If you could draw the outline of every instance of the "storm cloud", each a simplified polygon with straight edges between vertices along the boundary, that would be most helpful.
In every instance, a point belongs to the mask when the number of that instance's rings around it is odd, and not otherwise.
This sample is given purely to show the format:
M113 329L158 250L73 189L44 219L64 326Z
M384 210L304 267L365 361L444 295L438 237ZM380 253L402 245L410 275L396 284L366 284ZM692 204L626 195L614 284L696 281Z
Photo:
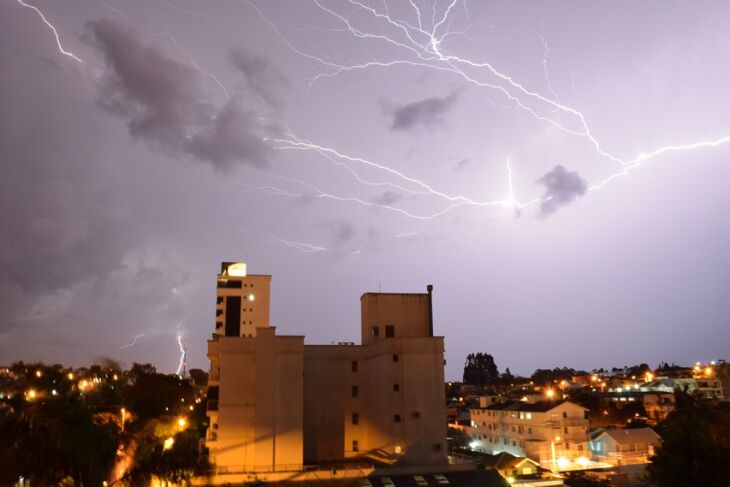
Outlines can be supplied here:
M455 91L444 97L432 97L403 105L396 108L392 111L393 121L390 129L396 131L405 131L413 129L419 126L431 127L444 124L444 116L454 105L458 99L459 93Z
M251 111L243 108L238 98L234 97L223 107L218 109L206 98L198 83L199 75L194 69L167 57L158 49L141 43L135 32L109 20L100 20L87 23L87 40L103 54L108 69L99 86L99 102L102 107L124 119L132 136L144 141L153 147L174 156L185 154L199 160L210 162L217 168L226 168L237 162L260 165L266 161L268 147L263 140L265 136L274 132L274 128ZM252 78L255 67L249 69Z
M545 186L545 191L542 195L540 209L540 215L544 217L551 215L561 207L570 203L583 196L587 190L587 182L581 177L577 171L569 171L561 165L557 165L537 181Z
M249 50L242 47L238 47L230 50L230 59L234 67L243 74L249 88L263 100L271 106L278 107L281 103L281 95L283 90L289 83L287 78L267 59L254 53Z

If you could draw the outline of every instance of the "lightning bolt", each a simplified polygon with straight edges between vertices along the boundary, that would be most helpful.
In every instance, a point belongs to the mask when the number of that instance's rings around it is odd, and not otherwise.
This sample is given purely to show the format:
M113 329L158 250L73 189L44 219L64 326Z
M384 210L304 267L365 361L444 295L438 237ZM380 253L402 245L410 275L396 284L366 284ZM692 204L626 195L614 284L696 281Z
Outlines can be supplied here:
M134 337L133 341L125 345L118 347L119 350L131 347L137 344L137 343L140 339L146 335L146 333L142 333Z
M295 249L300 251L304 253L327 252L329 249L325 247L302 242L293 241L284 239L279 237L273 237L270 242L279 243L287 247Z
M154 34L153 35L166 37L169 40L185 55L195 70L202 75L213 81L220 89L227 99L231 97L230 93L223 83L214 74L202 69L190 51L183 47L177 40L177 39L167 32Z
M182 371L186 364L186 356L187 352L186 349L186 345L183 344L182 339L182 335L178 327L177 341L181 355L180 356L179 363L178 367L176 371L176 375L180 375L181 371Z
M382 12L357 0L347 0L350 5L398 32L399 38L359 28L350 20L351 15L345 16L315 0L313 4L320 10L341 24L344 30L356 38L374 42L382 42L408 55L384 61L376 60L361 63L339 64L295 47L251 0L245 0L290 50L323 66L324 71L307 80L310 86L320 80L351 72L375 68L389 68L399 66L419 67L450 73L476 87L494 90L503 95L507 101L530 115L563 131L586 139L598 155L620 165L620 169L596 184L589 187L590 191L601 189L645 163L669 152L689 151L706 147L716 147L730 141L729 137L678 145L668 145L630 159L624 159L605 150L590 128L585 116L581 111L560 102L550 80L547 62L549 47L541 29L539 36L543 46L543 70L551 97L528 88L511 76L500 71L492 63L468 59L446 51L442 44L449 35L455 35L449 28L460 0L451 0L439 16L436 1L431 5L431 29L425 26L425 13L413 0L409 0L417 25L392 17L385 6ZM400 185L396 188L411 193L427 193L452 203L441 211L428 215L415 215L400 208L384 207L417 219L432 219L460 206L502 206L508 208L522 209L540 203L544 199L538 198L525 202L518 202L514 197L511 163L507 164L509 196L504 200L481 201L461 195L448 195L419 180L390 167L363 158L342 153L336 149L301 139L289 133L287 138L267 139L277 150L294 149L316 151L330 160L337 159L352 164L360 164L379 169L389 175L416 186L419 190L412 190ZM320 191L319 197L355 202L369 206L373 204L354 197L341 197ZM364 181L351 167L347 166L359 182L370 185L391 183ZM571 124L564 123L559 116L572 118ZM469 15L464 0L463 9L468 19ZM487 78L478 78L476 74L484 74ZM542 113L547 109L552 113ZM467 69L476 72L472 75Z
M61 53L71 58L80 63L84 62L83 60L71 52L64 49L61 43L59 35L55 27L45 16L38 8L32 5L27 3L23 0L16 0L19 4L25 7L29 8L33 10L39 15L42 20L52 31L55 37L56 42L58 48Z

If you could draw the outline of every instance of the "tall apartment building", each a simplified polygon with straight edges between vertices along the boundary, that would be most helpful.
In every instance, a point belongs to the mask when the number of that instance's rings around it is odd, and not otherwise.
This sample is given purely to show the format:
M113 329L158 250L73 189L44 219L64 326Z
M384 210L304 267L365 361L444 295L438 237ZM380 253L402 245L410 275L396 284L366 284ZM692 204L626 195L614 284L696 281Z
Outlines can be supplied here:
M332 463L361 458L402 465L438 465L446 463L446 448L443 337L433 337L431 286L426 294L365 293L361 298L361 344L304 345L304 336L279 336L269 321L269 303L271 276L248 274L244 263L223 263L218 277L215 333L208 343L208 356L210 360L208 403L209 428L206 440L210 460L219 473L232 472L293 470L308 464Z
M480 398L480 407L469 409L472 423L472 449L489 453L507 452L518 457L527 457L537 461L546 467L558 470L576 460L590 458L587 409L577 404L567 401L542 401L534 403L519 401L488 403L487 398Z

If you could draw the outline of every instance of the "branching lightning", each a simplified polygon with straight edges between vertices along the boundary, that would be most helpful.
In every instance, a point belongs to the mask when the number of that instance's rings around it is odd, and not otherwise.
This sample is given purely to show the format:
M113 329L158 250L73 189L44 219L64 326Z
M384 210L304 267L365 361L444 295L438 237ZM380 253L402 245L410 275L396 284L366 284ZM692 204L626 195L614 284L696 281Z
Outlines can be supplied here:
M83 60L71 52L64 49L61 43L59 35L55 27L45 16L41 11L41 10L34 6L27 3L23 0L16 0L19 4L25 7L29 8L33 10L39 15L42 20L52 31L55 37L58 49L61 53L71 58L80 63L84 62Z
M136 335L133 340L133 341L125 345L118 347L119 350L132 347L132 346L136 345L139 340L146 335L146 333L142 333L137 335Z
M620 165L619 170L588 188L589 191L600 189L641 165L668 152L689 151L706 147L716 147L730 141L730 136L711 140L679 145L669 145L630 159L619 157L605 150L590 128L585 116L581 111L560 102L550 79L547 62L549 47L541 29L539 36L543 47L543 71L550 95L541 94L499 70L491 63L462 57L447 51L443 44L447 37L455 34L449 27L460 4L468 20L469 16L465 0L450 0L439 15L438 2L433 2L429 16L414 0L409 0L416 22L393 18L385 5L382 10L357 0L347 0L351 6L398 33L396 37L362 28L353 22L351 14L344 15L325 5L319 0L312 0L314 6L337 22L355 38L371 42L382 42L406 55L386 60L372 60L361 63L341 64L305 51L295 46L251 0L243 0L250 5L283 43L293 52L322 66L325 70L309 79L309 86L319 81L346 73L376 68L409 66L447 72L476 87L492 90L503 95L508 103L532 116L565 132L586 139L599 156ZM521 203L514 196L511 162L507 163L508 185L508 197L500 200L481 201L462 195L449 195L424 182L386 165L343 153L334 148L311 142L289 133L283 138L266 139L277 150L308 150L317 152L333 163L347 168L358 182L368 185L389 185L408 194L425 194L444 199L448 205L443 210L427 215L417 215L400 208L374 204L353 196L336 196L315 188L319 197L359 203L368 206L379 206L416 219L432 219L460 206L474 206L483 207L498 206L520 210L540 203L543 199L537 198ZM397 186L394 182L365 180L352 168L353 164L374 168L403 182ZM572 119L571 125L564 123L559 116L567 116ZM277 189L276 193L285 194L285 190Z

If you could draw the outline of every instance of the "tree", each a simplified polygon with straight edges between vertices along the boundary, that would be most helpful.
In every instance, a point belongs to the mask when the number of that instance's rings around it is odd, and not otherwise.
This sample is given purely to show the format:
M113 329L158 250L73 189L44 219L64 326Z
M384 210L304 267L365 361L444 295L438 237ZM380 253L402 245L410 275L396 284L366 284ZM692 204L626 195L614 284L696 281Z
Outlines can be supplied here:
M463 382L466 384L483 386L484 385L496 383L499 380L500 376L497 366L494 361L493 357L489 354L483 353L470 353L466 359L463 374Z
M119 439L116 426L99 420L90 408L76 396L50 399L30 404L19 401L14 404L14 409L0 417L0 456L11 459L7 468L16 476L23 476L35 486L56 485L69 478L77 486L99 485L106 479L113 464Z
M663 440L647 469L649 476L660 487L680 487L691 486L716 487L726 486L730 475L730 410L714 409L700 403L697 399L682 391L677 391L676 409L656 428Z
M181 404L190 404L194 396L194 392L189 382L176 376L157 373L156 369L149 364L141 364L135 363L129 373L132 383L124 389L122 396L124 406L135 413L140 419L144 420L166 414L174 414Z

